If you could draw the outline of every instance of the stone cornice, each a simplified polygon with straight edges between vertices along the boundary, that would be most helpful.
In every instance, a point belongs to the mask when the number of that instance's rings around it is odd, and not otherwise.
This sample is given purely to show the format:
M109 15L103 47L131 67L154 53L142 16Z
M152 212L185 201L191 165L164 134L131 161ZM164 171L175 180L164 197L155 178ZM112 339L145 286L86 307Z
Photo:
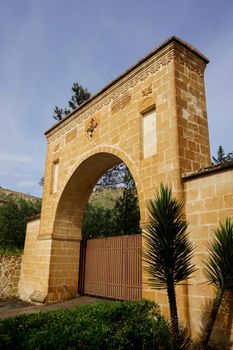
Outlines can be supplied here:
M196 171L187 173L182 175L182 179L184 182L201 177L210 175L214 173L218 173L226 171L231 170L233 169L233 161L231 161L229 162L222 163L215 165L214 165L204 168L202 168Z
M186 65L190 69L194 71L201 76L203 75L206 63L208 63L208 59L189 45L176 37L172 37L165 42L136 64L120 76L98 93L83 104L77 109L72 112L61 121L51 128L45 133L49 144L61 136L78 126L81 122L102 109L103 107L115 102L119 98L126 93L130 92L136 85L142 82L150 76L154 75L161 69L172 61L175 60L182 64ZM192 56L192 63L188 62Z
M175 47L174 54L174 61L178 63L185 66L190 70L196 73L201 77L203 78L206 65L206 62L198 56L194 55L193 54L191 50L191 53L188 49L181 46L177 43L173 46Z

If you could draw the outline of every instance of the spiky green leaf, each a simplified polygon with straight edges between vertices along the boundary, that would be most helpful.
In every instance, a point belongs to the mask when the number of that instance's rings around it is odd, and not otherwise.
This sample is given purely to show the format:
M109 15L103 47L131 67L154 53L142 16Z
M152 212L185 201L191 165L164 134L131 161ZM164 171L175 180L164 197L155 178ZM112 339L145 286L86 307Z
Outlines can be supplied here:
M194 246L192 242L188 239L187 230L187 223L183 218L182 209L183 211L183 203L178 201L172 196L172 192L170 188L161 184L160 188L157 192L154 198L147 203L149 219L145 229L145 236L146 242L145 246L144 259L146 263L146 270L149 276L148 282L152 288L166 288L168 282L171 281L176 284L190 277L190 276L195 270L194 266L191 262Z
M209 246L209 258L204 262L205 266L205 274L209 282L213 284L218 288L222 290L233 290L233 224L231 219L228 217L224 223L220 222L220 226L215 231L215 237L213 241Z

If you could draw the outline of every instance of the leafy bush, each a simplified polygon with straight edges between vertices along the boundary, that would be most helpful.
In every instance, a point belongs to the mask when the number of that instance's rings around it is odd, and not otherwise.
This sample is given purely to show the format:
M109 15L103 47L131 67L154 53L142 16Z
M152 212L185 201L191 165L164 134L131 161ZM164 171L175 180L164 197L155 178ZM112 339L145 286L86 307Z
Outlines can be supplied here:
M138 202L138 198L136 192L132 189L123 189L121 195L115 199L115 205L111 208L107 206L104 202L102 204L96 202L88 203L85 210L84 215L82 234L85 239L93 238L115 236L123 235L136 234L141 232L139 225L140 215Z
M117 199L114 210L115 216L116 226L116 230L119 234L123 235L132 234L137 234L141 232L139 225L140 217L140 213L137 193L135 188L124 188L121 196Z
M107 208L102 205L94 203L89 203L91 204L88 204L85 210L84 216L82 233L83 237L87 239L91 238L106 237L111 236L115 231L114 213L112 209Z
M5 248L0 246L0 255L6 255L15 256L19 256L23 254L23 249L11 247L5 247Z
M141 301L109 302L81 306L75 309L66 310L29 315L23 315L5 320L0 322L0 348L3 349L72 349L114 350L121 349L144 349L148 350L152 349L167 350L172 349L171 342L171 338L168 324L160 314L156 305L150 301L143 300Z
M41 202L39 201L32 201L26 200L22 198L10 198L7 203L0 208L0 244L2 248L23 248L25 239L26 229L27 220L31 217L36 215L40 212Z
M129 170L124 163L120 163L109 170L98 180L96 187L100 191L97 191L99 200L94 202L92 195L90 198L88 205L87 205L84 213L83 228L82 234L85 239L92 238L137 234L142 232L139 225L140 219L140 214L138 198L135 183ZM107 197L106 194L110 194L110 192L103 191L112 188L111 194L112 202L106 201Z

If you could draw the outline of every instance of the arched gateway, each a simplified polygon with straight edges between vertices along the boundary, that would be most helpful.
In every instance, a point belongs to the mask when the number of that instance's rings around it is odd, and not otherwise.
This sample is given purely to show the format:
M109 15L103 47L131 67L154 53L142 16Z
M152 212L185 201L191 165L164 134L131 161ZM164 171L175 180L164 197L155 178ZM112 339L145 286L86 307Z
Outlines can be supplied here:
M210 158L204 84L204 69L208 60L200 53L176 37L172 37L73 112L45 133L48 143L46 160L41 218L28 224L21 283L21 295L22 299L57 301L69 298L77 292L81 232L84 209L94 185L101 175L112 166L123 161L128 166L135 181L139 199L141 226L146 219L145 206L148 199L152 197L154 190L162 181L171 184L177 196L183 199L182 173L195 170L210 164ZM149 292L147 287L143 286L143 295Z
M208 59L189 45L176 37L172 37L161 45L94 96L45 133L48 142L45 171L44 188L41 217L28 223L20 286L20 295L23 300L45 301L58 301L72 297L77 290L82 219L83 211L93 187L97 180L107 169L122 161L128 166L135 181L139 199L141 226L146 220L146 201L152 197L156 187L162 182L171 184L177 198L185 200L185 213L189 221L192 238L196 240L195 232L199 232L199 238L205 240L209 233L208 221L211 216L202 217L203 221L197 218L199 206L195 206L194 200L205 200L207 193L208 182L190 179L186 174L210 165L210 153L204 82L204 72ZM190 309L195 316L196 305L200 302L195 293L195 288L188 290L189 286L179 286L177 298L182 319L189 321ZM162 311L166 314L168 309L166 293L149 290L145 273L142 268L142 296L154 299L161 305ZM200 215L209 208L211 202L205 201ZM198 297L206 296L207 291L203 291L200 286ZM212 226L217 224L218 214L213 217ZM194 328L200 316L194 317ZM229 177L227 193L232 177ZM210 190L210 196L218 193ZM197 274L195 278L200 281L201 277ZM201 260L197 253L196 262Z

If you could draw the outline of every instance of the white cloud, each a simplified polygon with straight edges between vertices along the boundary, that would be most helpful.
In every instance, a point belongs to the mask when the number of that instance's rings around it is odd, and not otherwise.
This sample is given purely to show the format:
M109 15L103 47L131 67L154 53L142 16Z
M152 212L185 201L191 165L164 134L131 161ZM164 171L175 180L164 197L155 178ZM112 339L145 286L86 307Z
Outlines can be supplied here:
M31 177L31 175L27 174L19 173L15 173L8 171L0 170L0 176L7 176L5 177L9 176L8 177L10 176L14 178L29 177Z
M32 161L32 157L26 154L22 154L12 153L5 151L6 152L0 151L0 161L14 162L23 163L30 163Z
M22 181L16 182L16 187L20 188L29 187L33 187L38 186L38 183L36 181L30 180L32 181L28 180L28 181L26 180L24 181Z

